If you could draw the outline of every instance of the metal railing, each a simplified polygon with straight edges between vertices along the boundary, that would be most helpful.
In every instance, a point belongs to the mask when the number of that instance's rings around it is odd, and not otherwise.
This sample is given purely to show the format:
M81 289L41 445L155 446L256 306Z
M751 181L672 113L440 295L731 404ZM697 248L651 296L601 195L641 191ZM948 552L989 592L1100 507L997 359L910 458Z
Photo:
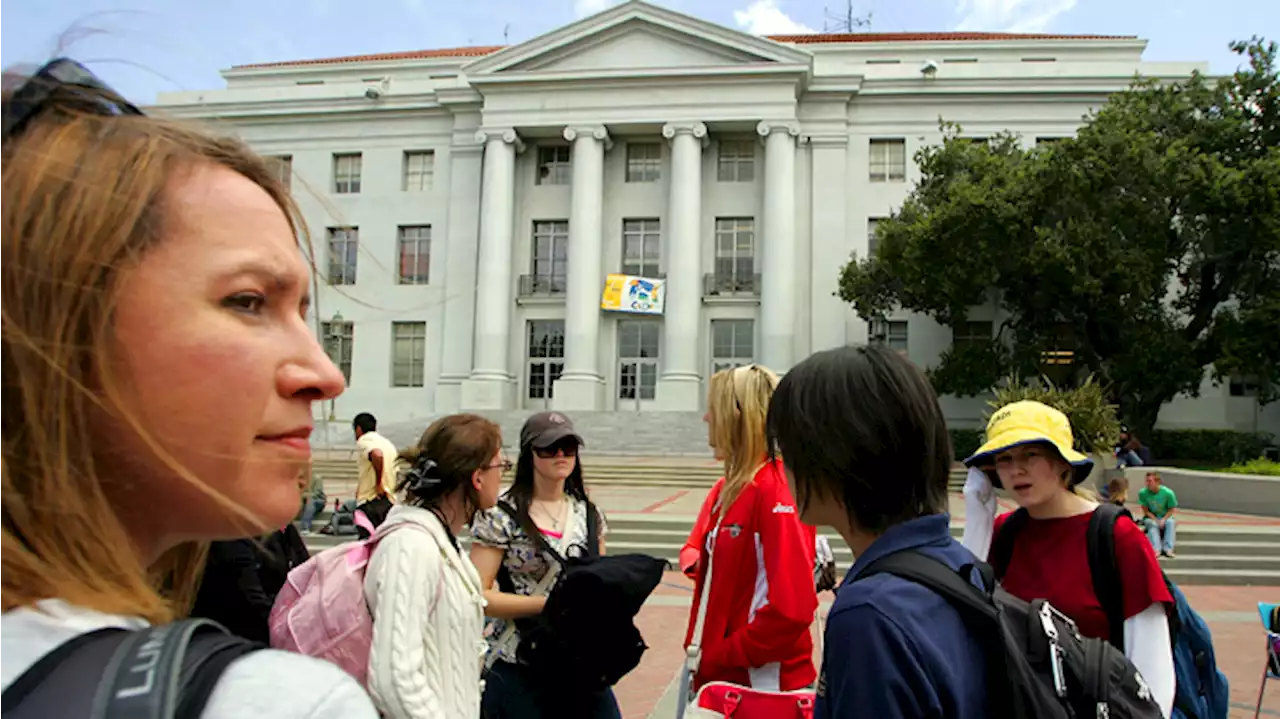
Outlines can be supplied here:
M760 296L761 274L743 274L706 273L704 277L704 296L711 297L738 296Z
M521 275L519 279L519 296L524 297L547 296L557 296L565 294L567 285L567 278L555 276L537 275Z

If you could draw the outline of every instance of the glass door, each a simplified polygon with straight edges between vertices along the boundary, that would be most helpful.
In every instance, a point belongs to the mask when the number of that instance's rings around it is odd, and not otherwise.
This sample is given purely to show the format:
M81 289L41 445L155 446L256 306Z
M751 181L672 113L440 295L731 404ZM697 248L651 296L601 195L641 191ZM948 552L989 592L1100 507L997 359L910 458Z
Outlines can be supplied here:
M618 381L617 386L618 410L641 411L651 409L656 397L656 387L658 375L660 322L650 320L623 320L618 322Z
M564 348L564 320L532 320L527 323L528 333L524 408L538 411L549 409L554 389L554 382L558 380L563 370Z

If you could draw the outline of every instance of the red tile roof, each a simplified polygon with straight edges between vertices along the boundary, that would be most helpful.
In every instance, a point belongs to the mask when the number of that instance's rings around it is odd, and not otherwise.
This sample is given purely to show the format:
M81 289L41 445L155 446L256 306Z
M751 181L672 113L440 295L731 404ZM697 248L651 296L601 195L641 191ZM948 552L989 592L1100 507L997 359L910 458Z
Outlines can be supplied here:
M768 35L768 39L781 43L804 44L831 43L904 42L998 41L1009 40L1093 40L1136 39L1136 36L1092 35L1036 34L992 32L906 32L878 33L869 32L865 33L820 33L793 35Z
M1019 40L1099 40L1136 39L1136 36L1035 34L984 32L919 32L869 33L819 33L795 35L773 35L766 38L776 42L802 45L828 43L984 41ZM504 49L505 46L476 46L456 48L410 51L237 65L232 69L249 69L417 59L457 57L482 57Z

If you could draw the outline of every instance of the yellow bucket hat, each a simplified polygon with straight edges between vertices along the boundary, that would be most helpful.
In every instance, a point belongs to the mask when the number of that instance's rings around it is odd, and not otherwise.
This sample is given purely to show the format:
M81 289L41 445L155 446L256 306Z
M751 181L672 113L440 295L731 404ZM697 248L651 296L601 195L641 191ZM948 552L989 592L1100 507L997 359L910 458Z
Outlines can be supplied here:
M1078 484L1086 479L1093 467L1093 460L1073 448L1073 435L1069 421L1065 414L1054 408L1036 401L1018 401L999 408L991 417L986 428L986 442L971 456L964 461L965 466L989 469L994 466L995 455L1016 446L1034 443L1047 443L1055 447L1061 457L1074 467L1072 485ZM1001 486L998 477L992 476L994 486Z

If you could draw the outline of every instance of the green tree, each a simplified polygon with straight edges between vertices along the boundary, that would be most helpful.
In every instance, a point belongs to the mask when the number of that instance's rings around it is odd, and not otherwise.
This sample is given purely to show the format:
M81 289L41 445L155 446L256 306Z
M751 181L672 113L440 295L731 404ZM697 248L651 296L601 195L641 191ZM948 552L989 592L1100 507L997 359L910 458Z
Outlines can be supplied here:
M896 216L878 224L878 256L852 259L840 274L840 295L865 318L879 317L894 306L929 315L945 326L960 327L973 306L994 300L1005 315L991 347L964 345L948 351L930 373L940 391L970 396L993 387L1002 375L1039 375L1046 350L1072 352L1074 380L1091 374L1106 388L1126 422L1144 434L1153 426L1161 406L1180 393L1196 394L1207 371L1220 380L1233 373L1260 377L1264 402L1280 396L1280 97L1275 43L1256 38L1231 47L1249 62L1232 75L1213 81L1197 75L1176 84L1140 79L1088 118L1075 138L1028 150L1009 134L982 145L961 140L956 126L944 124L944 142L916 154L923 178Z

